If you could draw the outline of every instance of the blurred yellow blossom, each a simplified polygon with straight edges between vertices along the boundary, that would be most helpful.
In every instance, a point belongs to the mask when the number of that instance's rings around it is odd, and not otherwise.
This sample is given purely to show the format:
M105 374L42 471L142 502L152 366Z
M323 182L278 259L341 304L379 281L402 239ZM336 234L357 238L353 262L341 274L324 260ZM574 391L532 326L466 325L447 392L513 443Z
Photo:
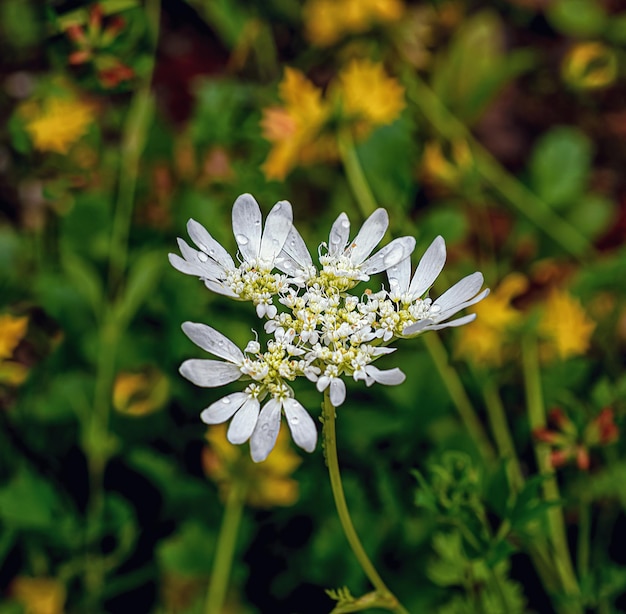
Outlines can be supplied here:
M618 62L616 54L613 50L599 42L584 42L574 46L564 58L562 66L562 74L565 81L574 87L582 89L593 89L605 87L613 83L618 75Z
M343 111L361 123L360 128L362 134L368 132L370 128L391 123L397 118L405 106L404 89L395 78L388 76L382 64L365 59L353 59L338 75L339 95L341 99Z
M285 106L264 109L261 124L264 137L272 143L272 148L262 168L268 179L282 179L299 163L311 163L327 157L330 153L326 143L319 147L319 133L330 114L329 104L323 100L322 91L311 82L298 70L287 67L279 87L279 95Z
M116 377L113 390L113 403L116 410L122 413L135 416L141 416L152 413L162 407L167 400L169 392L169 382L163 373L155 369L150 368L142 372L121 372Z
M302 460L292 449L289 444L289 435L285 429L281 429L275 447L264 463L254 463L241 446L231 444L226 437L227 425L222 424L209 427L206 438L210 446L204 449L203 464L206 475L218 484L223 497L225 497L234 479L246 481L246 502L253 507L291 506L296 502L298 497L298 482L290 477Z
M550 293L546 302L544 312L539 324L539 331L549 343L543 349L543 356L549 359L556 353L560 359L566 359L573 356L585 354L589 346L591 337L596 325L589 317L581 305L580 301L564 290L554 289Z
M436 141L429 142L425 145L422 160L422 171L426 180L448 188L458 187L474 168L474 161L472 153L466 140L455 140L450 145L448 156L444 151L442 144Z
M306 36L314 44L322 47L332 45L346 35L365 32L378 23L386 23L399 20L404 12L404 4L399 0L308 0L303 9L303 14Z
M0 316L0 382L14 386L20 385L25 379L27 375L27 370L26 366L20 363L10 360L15 350L19 343L25 335L28 327L28 317L14 317L8 314L4 314Z
M24 614L63 614L66 597L66 591L64 586L57 580L50 578L36 578L23 576L17 578L12 582L11 589L12 596L24 606Z
M90 125L94 120L95 114L93 106L79 99L55 96L44 101L37 109L35 113L32 112L33 107L28 109L27 114L31 115L26 124L26 130L31 138L36 149L64 154L68 152L69 148L88 131Z
M506 340L506 335L521 323L523 316L521 312L511 305L512 300L526 291L529 285L527 278L518 273L512 273L505 277L498 286L489 296L474 307L477 317L475 322L470 326L462 327L459 332L457 347L457 354L478 364L490 366L500 366L503 361L503 350Z

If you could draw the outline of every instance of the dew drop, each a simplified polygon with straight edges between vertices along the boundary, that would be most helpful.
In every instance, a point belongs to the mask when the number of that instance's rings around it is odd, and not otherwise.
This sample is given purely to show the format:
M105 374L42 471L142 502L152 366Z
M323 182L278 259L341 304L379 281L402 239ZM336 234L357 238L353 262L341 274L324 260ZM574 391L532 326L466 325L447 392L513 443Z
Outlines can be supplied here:
M249 240L246 236L242 234L238 234L237 236L236 234L236 240L239 245L247 245L249 241Z
M350 223L349 220L345 219L341 221L341 226L346 229L350 227Z
M295 416L294 416L289 419L289 421L290 423L295 425L299 423L299 417Z
M275 206L274 208L277 212L278 211L282 208L282 203L278 202Z
M210 249L208 253L209 253L209 255L213 256L215 255L215 251L214 249Z
M204 252L207 252L208 250L207 246L201 243L197 243L198 248Z
M261 430L266 433L269 431L269 424L267 423L265 423L261 426Z
M207 262L208 260L208 255L203 252L198 252L197 255L198 259L202 262Z
M230 400L228 397L224 397L222 400L222 403L227 405L230 404L231 401Z
M295 239L292 239L290 242L290 246L293 247L295 247L296 243Z
M256 226L260 226L261 222L261 220L257 219L254 221L254 225Z
M218 346L221 347L225 346L224 345L224 341L223 340L219 340L218 342Z

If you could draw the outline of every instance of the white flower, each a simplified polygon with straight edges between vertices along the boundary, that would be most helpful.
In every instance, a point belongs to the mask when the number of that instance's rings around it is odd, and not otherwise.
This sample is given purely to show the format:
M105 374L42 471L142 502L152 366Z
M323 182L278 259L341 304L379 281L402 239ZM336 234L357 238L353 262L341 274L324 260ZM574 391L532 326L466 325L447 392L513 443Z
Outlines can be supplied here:
M277 309L272 303L272 296L286 288L286 280L280 275L271 273L292 227L292 208L288 201L277 202L266 218L265 226L262 230L262 216L258 203L249 193L237 197L232 210L232 227L243 262L236 268L232 258L201 224L191 219L187 225L188 233L199 250L192 249L182 238L178 242L183 258L174 254L169 254L170 263L181 272L200 277L208 288L220 294L243 300L250 300L255 304L258 317L275 317Z
M242 392L232 393L218 400L202 411L201 418L206 424L220 424L232 418L226 437L232 444L242 444L250 439L251 455L255 463L266 459L273 448L280 426L280 417L283 410L295 443L310 453L316 448L317 430L314 422L301 404L293 398L293 392L275 373L271 374L267 363L262 360L254 361L246 357L234 343L213 328L199 323L185 322L182 326L184 333L199 347L223 360L191 359L182 363L179 373L200 387L215 387L227 384L248 376L258 381L250 385ZM250 341L245 350L260 351L257 341ZM271 398L261 410L261 402L268 394ZM283 335L286 343L290 335L289 331ZM282 346L275 342L276 347L283 351Z
M484 281L483 276L480 272L475 272L459 281L432 303L427 317L406 327L403 331L403 336L412 336L428 330L437 330L448 327L457 327L473 321L476 317L475 313L447 322L443 321L462 310L484 299L490 293L488 288L479 293Z

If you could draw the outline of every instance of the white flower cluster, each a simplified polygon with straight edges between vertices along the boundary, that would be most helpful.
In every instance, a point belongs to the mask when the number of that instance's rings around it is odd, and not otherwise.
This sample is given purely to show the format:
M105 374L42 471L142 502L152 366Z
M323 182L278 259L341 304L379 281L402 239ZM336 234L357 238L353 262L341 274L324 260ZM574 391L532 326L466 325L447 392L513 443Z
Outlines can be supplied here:
M218 387L241 379L250 381L244 391L230 394L210 405L201 414L202 421L214 425L232 419L226 436L234 445L250 441L251 455L256 462L264 460L275 445L283 411L295 443L310 453L317 444L317 429L311 417L295 398L289 383L302 376L315 383L320 392L328 388L332 404L339 407L347 397L343 375L364 381L368 387L375 382L390 385L401 384L406 376L397 368L382 371L372 364L381 356L395 351L387 345L397 338L412 337L429 330L462 325L475 319L475 313L447 322L448 318L487 296L488 290L480 291L484 280L480 272L467 276L433 302L426 294L444 266L446 255L444 239L437 237L422 257L412 278L410 257L416 243L413 237L399 237L371 255L389 227L386 210L378 208L365 222L354 239L350 241L350 221L343 212L332 225L328 242L319 246L320 269L315 266L304 241L292 223L292 209L288 201L280 201L271 209L263 227L261 210L252 195L244 194L235 201L232 213L232 226L241 261L238 267L225 249L198 223L190 219L187 228L196 250L179 238L181 256L169 254L171 264L181 272L199 277L209 289L238 300L252 301L270 339L263 351L256 335L242 352L234 343L206 324L185 322L182 329L195 344L221 360L193 359L183 362L179 372L199 387ZM388 274L389 288L357 295L349 293L357 284L384 270Z

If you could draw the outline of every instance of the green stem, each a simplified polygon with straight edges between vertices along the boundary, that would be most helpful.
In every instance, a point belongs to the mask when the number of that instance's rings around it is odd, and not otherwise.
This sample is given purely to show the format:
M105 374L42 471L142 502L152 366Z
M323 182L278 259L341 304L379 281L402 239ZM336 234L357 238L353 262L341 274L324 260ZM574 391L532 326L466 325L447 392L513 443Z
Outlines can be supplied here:
M581 501L579 508L579 527L577 549L577 569L579 578L583 579L589 572L590 549L591 531L591 520L590 507L589 503L585 501Z
M535 454L540 475L544 476L543 487L544 500L553 504L547 511L550 528L550 534L554 548L554 563L560 575L563 589L569 596L576 598L581 594L572 563L568 545L562 507L560 503L560 492L554 469L550 461L550 447L546 443L534 442ZM546 427L546 417L542 391L536 340L530 336L526 336L522 341L522 358L525 388L528 415L531 431ZM580 607L574 606L573 612L580 612Z
M446 349L437 335L432 332L424 336L424 343L462 421L484 460L488 462L495 460L495 453L481 422L476 413L460 379L455 369L450 365Z
M218 538L211 577L207 593L204 610L204 614L221 614L228 586L245 499L246 486L243 481L235 480L228 494L224 510L223 519Z
M347 505L343 489L337 454L335 421L336 417L335 409L330 400L329 388L324 392L323 415L323 427L324 447L332 491L338 515L345 535L349 544L363 571L374 587L379 601L378 605L399 614L409 614L387 587L367 555L354 528Z
M500 164L473 136L468 128L448 110L433 91L416 75L412 75L405 80L409 85L407 89L408 98L415 103L428 121L441 136L451 141L462 139L470 144L478 174L506 201L538 228L573 256L580 259L591 252L593 248L585 237L573 226L554 212L547 204L503 168Z
M348 181L352 189L361 213L365 219L374 212L378 207L369 185L366 179L360 162L356 150L352 136L348 130L341 130L337 138L339 151Z
M508 424L505 412L498 389L493 379L486 376L483 380L483 394L488 417L492 434L496 444L500 457L505 460L507 472L512 491L517 492L522 488L524 481L523 475Z

